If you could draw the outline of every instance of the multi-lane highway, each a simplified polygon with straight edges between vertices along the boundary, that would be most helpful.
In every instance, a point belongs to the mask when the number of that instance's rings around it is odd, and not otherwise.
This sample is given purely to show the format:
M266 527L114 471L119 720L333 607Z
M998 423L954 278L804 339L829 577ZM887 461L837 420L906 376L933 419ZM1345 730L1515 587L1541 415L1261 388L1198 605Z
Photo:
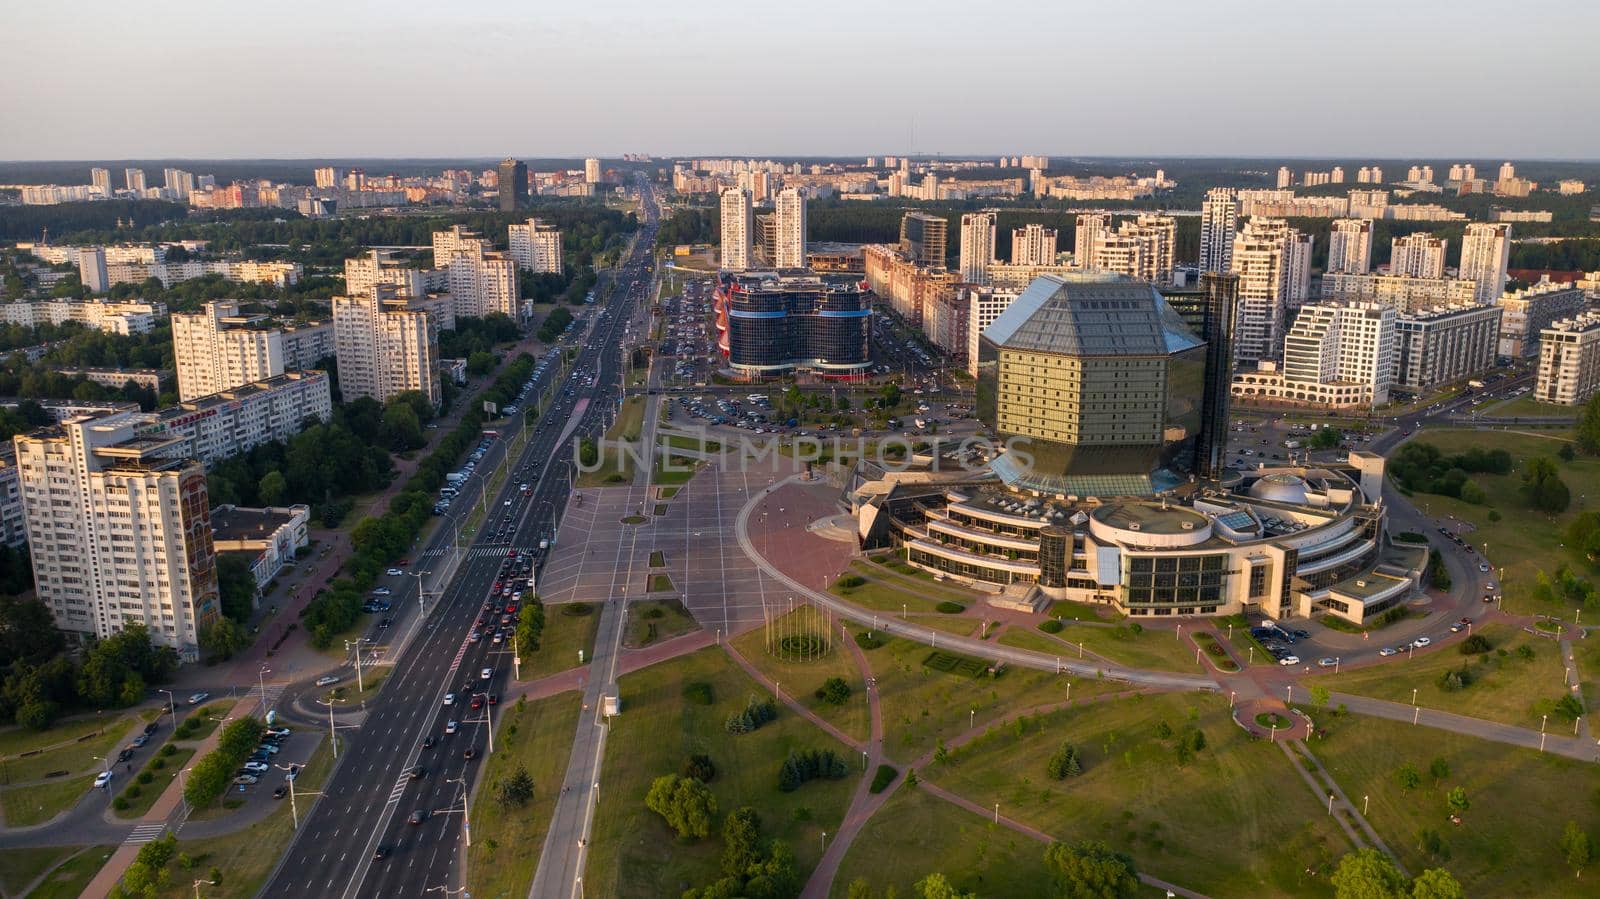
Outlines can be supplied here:
M437 603L395 662L395 670L359 728L343 732L340 763L271 880L268 894L332 897L422 897L435 887L457 888L465 843L464 810L474 779L488 752L487 710L469 708L468 697L477 692L503 692L512 670L509 645L468 639L510 548L527 550L552 533L571 491L572 442L583 436L598 437L615 410L621 389L619 349L628 320L649 279L646 269L657 226L655 202L647 182L640 178L641 227L630 251L603 286L597 316L550 408L542 416L500 492L487 502L491 520L512 513L517 524L511 547L484 539L491 529L483 526ZM532 496L522 496L519 486L532 481ZM458 695L451 707L441 704L446 693ZM493 468L486 458L478 472L485 477ZM458 721L456 733L446 734L445 723ZM490 680L479 677L484 668L493 670ZM419 765L423 773L414 779L409 772Z

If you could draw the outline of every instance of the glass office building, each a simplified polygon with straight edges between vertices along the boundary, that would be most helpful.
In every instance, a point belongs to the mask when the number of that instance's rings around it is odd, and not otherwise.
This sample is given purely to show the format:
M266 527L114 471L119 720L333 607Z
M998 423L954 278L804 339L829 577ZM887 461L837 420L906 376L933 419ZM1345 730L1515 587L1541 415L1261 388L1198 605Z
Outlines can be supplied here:
M781 277L771 274L735 276L724 273L720 279L714 299L721 347L733 371L751 378L803 371L834 377L864 376L870 368L870 293L855 282L832 283L816 277Z

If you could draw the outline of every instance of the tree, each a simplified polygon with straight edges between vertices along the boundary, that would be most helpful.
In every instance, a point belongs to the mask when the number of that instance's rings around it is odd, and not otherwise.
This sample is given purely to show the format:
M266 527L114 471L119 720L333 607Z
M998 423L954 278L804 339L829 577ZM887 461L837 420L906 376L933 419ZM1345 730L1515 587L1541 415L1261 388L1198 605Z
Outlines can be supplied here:
M1330 692L1327 687L1319 685L1315 685L1310 688L1310 694L1312 703L1317 706L1326 707L1330 701Z
M266 506L280 506L288 495L288 482L280 470L268 471L260 480L257 489L259 501Z
M426 443L422 430L421 421L414 408L400 397L396 397L384 409L380 433L383 444L393 451L402 452L418 448Z
M1410 895L1412 899L1464 899L1465 892L1460 883L1444 868L1431 868L1423 871L1412 881Z
M724 846L722 856L722 870L726 876L737 878L747 876L753 866L760 862L764 855L759 817L753 808L746 806L730 812L723 823L722 834Z
M1540 456L1527 459L1522 479L1522 491L1525 501L1535 509L1552 514L1565 511L1570 503L1570 490L1559 476L1555 463L1549 458Z
M704 838L710 834L712 821L717 811L716 799L707 786L697 780L669 773L655 779L646 797L646 807L660 815L681 839Z
M1344 855L1330 879L1336 890L1336 899L1399 899L1407 893L1406 879L1389 857L1376 849L1368 847Z
M842 677L830 677L814 692L817 698L834 705L842 705L847 702L851 694L851 687Z
M1338 428L1324 427L1315 432L1310 439L1310 448L1317 450L1328 450L1338 448L1343 438L1343 434Z
M1071 846L1063 843L1054 843L1046 850L1044 861L1051 873L1054 895L1063 899L1122 899L1136 895L1140 886L1133 860L1124 854L1115 852L1105 842L1083 841Z
M1070 743L1063 743L1047 762L1047 775L1056 780L1062 780L1082 773L1082 765L1079 751Z
M715 778L716 772L715 764L709 756L704 754L693 754L685 759L680 773L684 776L693 778L708 784Z
M241 625L229 617L220 616L217 620L201 627L198 636L198 642L201 649L214 659L226 660L250 645L250 638Z
M1589 835L1574 821L1567 821L1559 844L1566 862L1574 869L1576 875L1581 877L1581 871L1594 857L1594 849Z
M977 899L977 893L965 893L956 888L942 873L935 872L926 876L915 884L918 895L923 899Z
M1429 772L1436 783L1449 777L1450 773L1450 767L1448 761L1442 757L1435 757L1430 763L1429 768Z
M249 564L243 556L235 553L223 553L218 555L217 571L222 614L233 621L241 623L249 619L255 601L257 585Z
M1401 765L1396 772L1396 778L1402 788L1409 791L1417 788L1421 782L1421 774L1413 763L1408 762Z
M1587 402L1580 417L1575 438L1578 449L1587 455L1600 455L1600 395L1595 395Z
M1447 795L1447 802L1452 812L1458 815L1463 814L1470 809L1470 801L1463 787L1458 786L1451 789Z
M496 784L496 799L502 806L513 807L522 807L533 798L535 785L531 776L524 766L519 765L510 775Z

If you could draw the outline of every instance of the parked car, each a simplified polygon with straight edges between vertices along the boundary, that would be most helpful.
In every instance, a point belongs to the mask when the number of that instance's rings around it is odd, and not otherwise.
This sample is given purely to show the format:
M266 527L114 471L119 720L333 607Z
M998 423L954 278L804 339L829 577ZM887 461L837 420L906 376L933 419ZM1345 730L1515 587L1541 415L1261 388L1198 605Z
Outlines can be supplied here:
M1415 639L1411 645L1417 648L1424 648L1431 645L1431 638L1424 636Z
M200 704L209 698L210 693L202 691L189 695L187 702L191 706Z
M262 774L266 773L270 770L270 766L264 762L252 761L244 763L243 768L246 772L254 774Z
M234 784L249 785L257 783L259 779L257 775L251 774L242 774L234 778Z
M1300 661L1298 657L1294 655L1287 655L1279 658L1279 664L1283 666L1292 666L1300 664Z

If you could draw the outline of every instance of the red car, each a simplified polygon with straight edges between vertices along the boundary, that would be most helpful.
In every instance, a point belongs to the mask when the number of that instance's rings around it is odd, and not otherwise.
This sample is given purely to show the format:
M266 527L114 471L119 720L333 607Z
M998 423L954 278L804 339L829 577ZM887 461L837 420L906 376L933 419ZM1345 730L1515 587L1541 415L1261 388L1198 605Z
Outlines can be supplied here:
M469 705L472 710L480 709L483 705L483 696L479 695L472 698Z

